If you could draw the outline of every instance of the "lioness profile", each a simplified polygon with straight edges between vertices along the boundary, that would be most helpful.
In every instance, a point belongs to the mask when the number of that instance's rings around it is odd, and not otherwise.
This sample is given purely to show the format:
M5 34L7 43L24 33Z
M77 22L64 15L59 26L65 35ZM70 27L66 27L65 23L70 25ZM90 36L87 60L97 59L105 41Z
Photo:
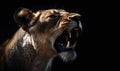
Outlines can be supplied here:
M13 37L6 42L5 42L3 46L0 47L2 52L0 59L0 71L51 71L52 61L53 59L57 57L61 59L62 61L67 63L68 62L75 60L76 56L77 56L76 53L75 49L77 42L77 38L78 40L79 33L82 28L80 21L80 14L76 13L70 13L64 10L60 9L56 9L40 10L36 12L32 12L32 11L26 8L21 8L17 10L14 15L14 19L15 21L20 27Z

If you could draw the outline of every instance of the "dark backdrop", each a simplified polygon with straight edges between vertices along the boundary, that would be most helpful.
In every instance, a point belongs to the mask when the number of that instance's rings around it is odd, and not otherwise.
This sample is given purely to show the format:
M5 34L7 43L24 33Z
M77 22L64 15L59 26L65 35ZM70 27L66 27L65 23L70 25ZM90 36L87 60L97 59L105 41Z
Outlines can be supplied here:
M105 43L103 39L106 35L101 32L105 31L103 29L107 27L103 27L104 26L106 26L101 20L103 21L107 19L103 18L105 17L105 15L108 11L106 13L106 9L110 8L106 5L108 5L108 2L100 1L95 1L87 0L89 1L83 0L55 0L57 1L49 0L14 0L10 0L11 2L6 1L8 0L3 0L5 1L0 1L0 43L1 43L5 40L11 37L19 27L17 26L19 25L15 24L13 17L13 15L16 9L17 9L20 7L25 7L30 9L34 11L45 9L53 8L57 8L59 9L61 8L66 10L70 12L76 12L81 14L82 15L81 20L83 27L83 31L81 36L79 39L79 44L77 48L76 48L78 55L78 57L76 61L72 63L63 65L65 67L61 67L66 69L64 70L77 71L99 71L97 70L103 71L106 66L107 66L106 61L108 61L104 58L106 58L106 53L105 55L103 54L106 48L103 47L106 47L101 45ZM116 69L116 65L113 65L113 70ZM103 41L100 43L101 39ZM107 33L106 30L105 33ZM102 24L102 27L101 26Z

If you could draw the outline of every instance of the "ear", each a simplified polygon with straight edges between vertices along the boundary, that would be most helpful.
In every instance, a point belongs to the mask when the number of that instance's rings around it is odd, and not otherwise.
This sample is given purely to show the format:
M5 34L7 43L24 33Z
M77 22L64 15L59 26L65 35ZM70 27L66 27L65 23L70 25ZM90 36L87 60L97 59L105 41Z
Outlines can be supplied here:
M19 8L14 14L14 18L15 22L25 30L29 30L27 29L32 25L34 25L30 23L31 21L34 17L34 13L32 13L32 11L26 8Z

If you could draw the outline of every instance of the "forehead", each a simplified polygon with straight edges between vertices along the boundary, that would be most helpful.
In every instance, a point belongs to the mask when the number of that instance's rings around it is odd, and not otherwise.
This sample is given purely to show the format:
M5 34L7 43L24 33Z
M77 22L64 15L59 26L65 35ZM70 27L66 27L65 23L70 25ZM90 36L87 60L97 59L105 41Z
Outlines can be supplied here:
M49 9L47 10L43 10L42 13L47 14L51 14L56 13L65 12L65 10L63 9Z

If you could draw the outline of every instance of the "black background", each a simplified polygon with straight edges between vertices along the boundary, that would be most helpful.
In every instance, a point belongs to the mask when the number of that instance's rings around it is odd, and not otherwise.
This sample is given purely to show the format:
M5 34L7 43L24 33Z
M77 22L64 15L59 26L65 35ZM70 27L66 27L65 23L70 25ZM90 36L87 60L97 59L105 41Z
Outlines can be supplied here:
M115 7L111 6L111 5L115 4L112 2L98 1L74 0L55 0L57 1L49 0L10 0L12 2L9 2L6 0L0 2L0 43L1 43L5 40L11 37L16 31L19 28L17 24L14 22L13 15L16 9L17 9L20 7L25 7L30 9L34 11L45 9L53 8L57 8L59 9L61 8L66 10L70 12L76 12L81 14L82 15L81 20L83 27L83 31L81 36L79 39L79 44L77 49L76 47L76 49L78 53L78 57L76 61L72 63L68 64L65 65L68 65L62 68L67 68L62 70L65 71L63 70L78 71L84 71L89 70L96 71L100 70L101 71L110 69L114 71L119 71L120 64L119 61L119 57L117 57L117 56L119 52L118 50L117 52L113 50L109 52L109 49L112 50L108 47L112 46L111 42L114 41L115 38L108 37L114 34L115 35L113 30L110 28L113 28L113 25L111 19L110 19L114 14L110 11L115 11ZM110 55L110 59L108 58ZM107 34L110 33L110 35ZM109 67L111 68L106 68ZM108 16L109 18L107 18ZM115 45L114 47L116 47ZM117 50L116 48L115 50ZM106 41L107 40L109 41Z

